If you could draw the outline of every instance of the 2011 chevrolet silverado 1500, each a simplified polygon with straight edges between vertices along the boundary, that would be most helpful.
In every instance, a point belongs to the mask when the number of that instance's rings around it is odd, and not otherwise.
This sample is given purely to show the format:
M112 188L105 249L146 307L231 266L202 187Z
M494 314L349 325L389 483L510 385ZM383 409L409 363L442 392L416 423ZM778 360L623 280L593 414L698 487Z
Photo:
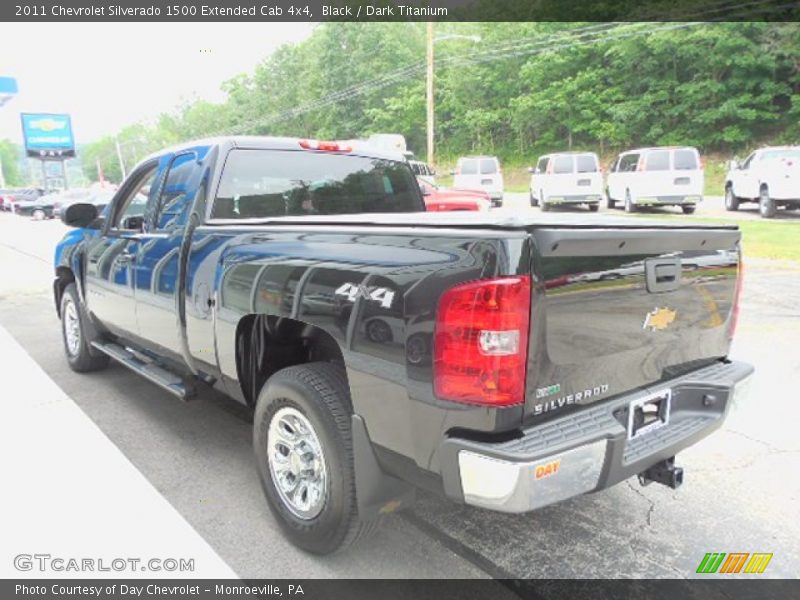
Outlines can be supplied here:
M67 359L75 371L101 369L113 358L179 398L189 399L201 385L216 387L254 410L255 461L270 509L292 542L312 552L328 553L355 541L383 514L409 504L417 487L439 491L452 500L493 510L519 513L612 485L632 476L677 487L683 472L673 463L676 453L717 430L753 368L727 359L736 321L741 283L740 233L735 226L652 223L636 219L501 213L426 213L418 184L402 156L367 150L353 151L337 143L273 138L227 138L193 143L156 154L138 165L100 216L92 204L72 204L61 218L73 227L56 249L54 290Z

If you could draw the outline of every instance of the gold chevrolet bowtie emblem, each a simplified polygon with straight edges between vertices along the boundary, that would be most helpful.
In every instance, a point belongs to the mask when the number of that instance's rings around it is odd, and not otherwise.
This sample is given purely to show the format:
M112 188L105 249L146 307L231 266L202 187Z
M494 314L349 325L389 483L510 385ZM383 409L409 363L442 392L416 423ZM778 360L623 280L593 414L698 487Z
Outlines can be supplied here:
M643 329L650 329L651 331L664 330L675 320L677 312L668 308L656 308L647 314L643 325Z

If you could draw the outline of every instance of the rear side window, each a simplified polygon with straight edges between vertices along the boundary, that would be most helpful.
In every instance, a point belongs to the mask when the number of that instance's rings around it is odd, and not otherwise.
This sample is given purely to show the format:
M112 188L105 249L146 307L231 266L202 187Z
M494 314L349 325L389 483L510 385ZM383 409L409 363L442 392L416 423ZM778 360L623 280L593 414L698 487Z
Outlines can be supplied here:
M657 150L648 153L646 156L645 165L645 171L664 171L670 169L670 150Z
M578 173L590 173L597 172L598 168L597 160L594 155L578 155L576 158L576 169Z
M619 161L618 172L631 172L636 171L637 166L639 159L639 154L629 154L621 157Z
M473 175L478 174L478 161L474 159L466 159L462 161L460 168L460 174L465 175Z
M495 174L497 171L497 163L495 159L480 159L480 174Z
M699 168L697 157L697 153L693 150L687 149L674 150L674 168L677 170L695 170Z
M573 172L574 165L574 161L572 156L558 156L553 159L553 173L558 174L564 174Z
M251 150L237 149L229 152L212 209L212 218L258 218L309 215L326 215L383 212L415 212L424 210L419 188L416 180L406 162L331 153L283 150Z

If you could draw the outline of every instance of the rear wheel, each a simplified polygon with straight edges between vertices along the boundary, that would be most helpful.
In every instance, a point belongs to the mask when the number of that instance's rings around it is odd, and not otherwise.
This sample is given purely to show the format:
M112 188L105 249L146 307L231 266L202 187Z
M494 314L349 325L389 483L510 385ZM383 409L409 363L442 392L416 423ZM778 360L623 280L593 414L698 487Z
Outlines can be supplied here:
M93 335L92 329L88 324L88 317L82 307L77 293L77 289L74 283L69 283L63 291L60 308L62 334L66 356L70 367L77 372L88 372L102 369L108 366L110 359L105 355L93 355L90 350Z
M599 204L590 204L588 207L590 212L598 212L599 210Z
M254 446L259 474L269 507L284 533L296 546L316 554L328 554L349 546L371 531L376 521L360 521L357 510L351 424L351 406L348 386L343 368L331 363L316 362L285 368L271 376L259 395L254 416Z
M625 212L630 213L636 212L636 205L633 203L631 195L629 190L626 190L625 201Z
M725 193L725 206L726 210L731 211L738 211L740 203L739 198L734 195L732 185L729 184L726 188Z
M534 191L530 191L529 195L530 199L530 205L533 207L538 206L539 202L538 198L536 196L533 192Z
M608 189L606 192L606 204L608 209L614 209L615 207L615 201L608 193Z
M37 221L41 221L45 219L46 218L46 214L44 210L40 209L35 209L32 214L33 219Z
M681 207L684 214L694 214L696 209L696 205L684 205Z
M775 201L770 197L768 188L766 185L762 185L760 189L759 208L760 213L763 218L774 218L777 211L777 207Z

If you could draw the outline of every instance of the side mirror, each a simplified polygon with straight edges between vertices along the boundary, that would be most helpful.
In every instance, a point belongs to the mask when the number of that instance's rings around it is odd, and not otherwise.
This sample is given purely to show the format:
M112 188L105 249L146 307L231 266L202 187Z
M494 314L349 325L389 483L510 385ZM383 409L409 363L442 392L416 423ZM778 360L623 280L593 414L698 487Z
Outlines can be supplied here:
M143 231L144 223L144 217L141 215L135 215L133 216L129 216L123 219L122 224L122 229L126 230L139 231Z
M85 228L97 219L98 215L97 207L93 204L89 203L78 202L70 205L61 211L61 219L63 223L70 227Z
M529 174L534 174L536 171L533 167L529 166L528 166L527 170Z

